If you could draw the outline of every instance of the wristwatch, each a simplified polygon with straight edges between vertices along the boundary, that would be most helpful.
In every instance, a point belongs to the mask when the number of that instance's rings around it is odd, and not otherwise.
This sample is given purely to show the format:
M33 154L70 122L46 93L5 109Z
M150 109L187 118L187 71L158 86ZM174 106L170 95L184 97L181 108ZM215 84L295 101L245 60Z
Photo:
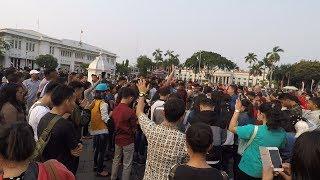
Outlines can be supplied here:
M139 97L145 97L146 95L146 93L142 92L140 92L139 95Z

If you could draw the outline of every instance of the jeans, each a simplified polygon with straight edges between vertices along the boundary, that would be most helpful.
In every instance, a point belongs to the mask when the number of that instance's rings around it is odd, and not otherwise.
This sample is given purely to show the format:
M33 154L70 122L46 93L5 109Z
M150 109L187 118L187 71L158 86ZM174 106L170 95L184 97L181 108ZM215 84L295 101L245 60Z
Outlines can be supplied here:
M106 150L106 148L108 144L108 134L99 134L94 136L94 148L95 146L94 155L94 166L97 167L97 172L100 173L103 171L103 167L104 157Z
M120 147L122 146L115 145L115 152L112 167L111 180L116 180L119 168L120 162L123 154L123 165L122 180L129 180L132 167L133 156L134 150L134 143L133 143L126 146Z

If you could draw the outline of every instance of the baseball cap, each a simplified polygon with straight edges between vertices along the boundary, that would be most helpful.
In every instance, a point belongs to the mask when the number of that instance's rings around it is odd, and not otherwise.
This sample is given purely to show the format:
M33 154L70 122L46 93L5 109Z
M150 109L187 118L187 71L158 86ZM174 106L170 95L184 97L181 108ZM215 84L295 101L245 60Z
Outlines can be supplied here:
M31 75L34 74L39 74L39 71L35 70L31 70L29 74Z

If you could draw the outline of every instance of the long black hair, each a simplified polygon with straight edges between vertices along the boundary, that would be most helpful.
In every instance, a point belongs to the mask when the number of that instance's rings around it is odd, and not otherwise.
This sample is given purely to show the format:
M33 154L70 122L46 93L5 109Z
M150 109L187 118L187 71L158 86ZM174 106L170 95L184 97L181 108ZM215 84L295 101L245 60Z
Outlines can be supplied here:
M4 104L8 102L15 107L18 111L19 112L24 112L24 107L23 103L18 101L16 97L16 94L20 87L21 89L22 87L22 85L14 83L8 83L4 85L3 85L0 90L0 110L1 110Z
M260 112L266 115L267 120L266 124L269 130L277 130L282 127L282 123L286 121L288 117L281 111L281 106L279 106L279 104L268 102L267 102L260 105L259 110Z
M318 130L313 130L315 131L306 132L299 136L294 145L293 152L292 160L291 161L291 165L292 179L295 180L304 180L319 179L320 175L319 166L320 168L320 140L319 142L320 135L320 131Z
M32 128L28 123L22 121L18 121L2 126L0 126L0 153L1 155L5 160L17 162L21 162L27 160L32 154L36 145L36 143L34 139L34 134Z
M246 99L242 99L244 100L241 100L242 106L243 106L245 107L244 112L248 112L247 113L250 118L254 118L254 113L253 106L250 100Z

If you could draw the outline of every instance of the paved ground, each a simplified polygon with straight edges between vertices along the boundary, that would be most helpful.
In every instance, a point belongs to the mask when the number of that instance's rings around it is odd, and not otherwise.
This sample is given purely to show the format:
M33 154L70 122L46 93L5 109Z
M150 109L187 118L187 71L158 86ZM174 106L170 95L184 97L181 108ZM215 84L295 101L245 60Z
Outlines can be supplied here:
M93 170L93 157L92 140L87 140L83 142L84 148L83 154L80 158L79 169L78 167L77 175L77 179L80 180L107 180L111 179L109 178L111 177L106 178L98 177L95 176L95 172ZM144 166L145 165L141 165L134 163L133 165L131 177L132 180L140 180L143 178ZM105 169L109 172L111 173L112 160L108 160L110 161L105 161L106 168ZM120 169L119 174L121 174L121 170Z

